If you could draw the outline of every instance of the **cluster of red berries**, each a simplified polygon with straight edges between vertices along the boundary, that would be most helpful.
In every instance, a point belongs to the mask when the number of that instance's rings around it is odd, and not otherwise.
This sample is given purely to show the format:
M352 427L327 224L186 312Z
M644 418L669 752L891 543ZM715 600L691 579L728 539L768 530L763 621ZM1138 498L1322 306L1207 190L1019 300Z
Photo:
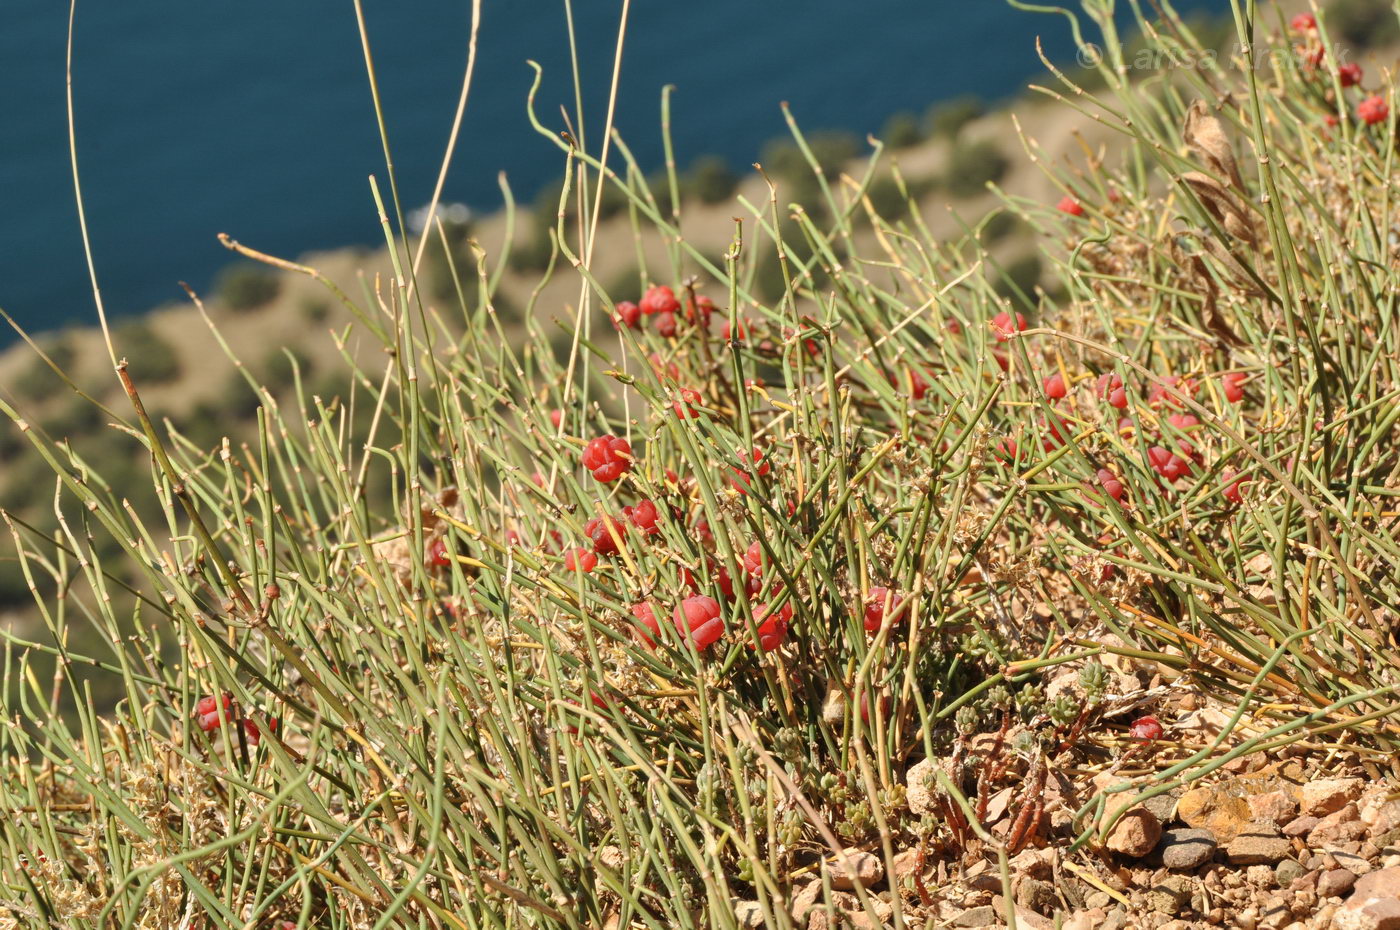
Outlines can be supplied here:
M1156 381L1148 388L1145 399L1149 406L1161 410L1167 433L1147 449L1147 465L1169 484L1192 473L1193 464L1199 464L1204 460L1189 435L1202 427L1196 415L1181 411L1183 397L1194 398L1199 388L1194 379L1169 376ZM1093 382L1093 397L1118 411L1126 410L1132 398L1121 374L1106 371ZM1043 422L1043 449L1050 451L1063 446L1070 431L1070 424L1062 417L1052 416ZM1128 490L1123 479L1110 468L1097 468L1095 476L1099 488L1114 501L1123 502ZM1241 372L1227 372L1220 376L1221 391L1229 403L1241 403L1245 396L1244 386L1247 376ZM1071 385L1063 373L1058 372L1042 378L1041 387L1047 399L1053 403L1069 396ZM1014 438L1002 437L993 449L994 456L1008 467L1018 466L1021 452ZM1231 479L1222 492L1230 502L1241 503L1241 487L1251 479L1247 477ZM994 332L1009 334L1013 325L1019 330L1025 327L1020 318L1013 323L1009 314L1002 314L992 322ZM1119 433L1127 433L1135 426L1131 417L1120 416L1117 422Z
M696 595L684 599L673 611L672 620L678 633L686 637L696 649L703 650L720 639L725 631L720 605L716 600L708 596ZM660 626L651 602L640 602L632 606L631 613L637 622L636 633L648 646L654 646L656 640L661 637Z
M257 723L251 719L242 717L240 708L229 693L225 693L219 698L208 696L201 697L196 703L193 715L194 721L202 732L218 731L222 722L231 727L241 725L246 739L250 745L255 746L260 742L261 732ZM269 721L269 728L275 733L279 725L279 720L273 719Z
M661 514L655 503L648 499L644 499L636 504L625 506L617 516L603 515L595 517L586 522L583 529L592 547L578 547L564 554L564 567L570 571L590 572L598 565L598 556L613 554L618 551L619 542L630 527L644 538L654 537L662 531L659 525Z
M1302 56L1306 67L1309 71L1316 72L1326 60L1326 49L1322 43L1316 19L1312 13L1299 13L1290 22L1291 30L1303 37L1304 43L1298 50ZM1386 122L1390 115L1390 106L1380 94L1373 94L1360 101L1356 107L1357 118L1367 125L1373 126ZM1337 80L1342 88L1360 87L1364 79L1364 72L1360 63L1348 62L1337 65ZM1335 124L1335 117L1329 117L1328 124Z
M613 320L615 328L640 329L646 316L654 318L656 331L665 338L675 337L677 330L677 317L682 306L671 287L664 285L652 285L645 293L639 302L621 301L616 304ZM714 302L704 295L697 295L687 299L683 316L688 323L707 328L716 309ZM731 338L726 325L724 338Z
M627 441L613 435L609 434L592 439L585 447L582 454L582 464L599 482L608 483L615 481L630 470L632 463L631 446Z

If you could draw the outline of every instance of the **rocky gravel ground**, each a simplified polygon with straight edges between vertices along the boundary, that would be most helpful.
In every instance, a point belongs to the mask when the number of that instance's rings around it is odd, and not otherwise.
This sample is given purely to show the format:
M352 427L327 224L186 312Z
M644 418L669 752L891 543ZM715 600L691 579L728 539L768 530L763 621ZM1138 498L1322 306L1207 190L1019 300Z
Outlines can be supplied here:
M913 849L897 854L890 875L878 850L852 849L817 864L808 883L796 886L788 907L799 928L893 927L896 889L905 926L967 928L1007 926L1007 891L1017 926L1037 930L1166 930L1223 927L1245 930L1400 930L1400 791L1366 767L1338 778L1310 774L1307 759L1269 762L1257 756L1208 784L1158 796L1126 813L1100 847L1069 852L1065 833L1047 847L1026 849L1009 860L1009 890L994 855L955 862ZM773 924L757 901L735 903L740 926L761 927ZM833 889L830 906L820 904L824 877ZM916 770L911 773L911 794L922 788ZM1318 771L1338 772L1335 761ZM1107 787L1111 779L1100 776L1097 787Z

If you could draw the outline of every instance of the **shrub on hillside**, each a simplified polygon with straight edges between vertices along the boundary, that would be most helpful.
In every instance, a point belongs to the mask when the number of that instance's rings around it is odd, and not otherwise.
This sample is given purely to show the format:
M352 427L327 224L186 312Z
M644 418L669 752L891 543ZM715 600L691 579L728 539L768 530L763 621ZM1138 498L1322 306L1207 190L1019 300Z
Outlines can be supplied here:
M258 309L270 303L280 293L281 281L277 272L262 264L255 262L238 262L225 267L216 278L214 290L219 300L229 309L240 312Z
M117 352L127 359L132 377L141 383L160 384L174 380L181 374L181 362L176 348L145 319L135 319L120 325L114 330L113 339Z
M964 95L939 102L930 109L926 120L931 135L955 140L965 125L986 114L986 104L978 95Z
M951 195L958 198L966 198L985 193L987 185L1002 180L1009 166L1009 161L997 144L991 141L980 141L971 143L958 143L952 151L945 171L945 187Z
M1380 48L1400 40L1400 17L1390 0L1334 0L1327 8L1325 22L1334 35L1360 49Z
M720 203L731 198L737 187L739 180L722 156L708 155L696 159L692 164L685 179L685 192L691 194L703 203L710 204Z
M887 119L878 137L890 148L897 150L915 146L924 140L925 134L917 116L907 112L897 112Z

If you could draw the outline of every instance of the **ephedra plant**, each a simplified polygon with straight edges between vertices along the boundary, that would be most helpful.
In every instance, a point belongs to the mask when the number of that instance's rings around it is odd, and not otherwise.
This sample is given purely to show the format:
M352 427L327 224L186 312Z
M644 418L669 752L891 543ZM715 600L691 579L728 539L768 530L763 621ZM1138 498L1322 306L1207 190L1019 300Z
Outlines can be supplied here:
M508 254L452 266L454 300L425 298L414 275L421 244L398 238L399 203L373 188L397 276L361 301L327 285L386 352L376 369L347 353L341 393L263 397L256 435L205 448L139 404L141 383L115 358L133 409L120 426L146 443L161 520L145 521L66 445L27 431L58 477L59 534L48 539L10 520L20 566L38 591L43 636L8 635L0 880L12 924L75 927L791 927L846 910L901 928L937 912L939 887L923 872L1050 845L1099 850L1128 801L1194 783L1247 754L1343 751L1380 763L1396 741L1397 263L1395 88L1385 75L1339 71L1323 23L1289 23L1251 2L1233 8L1242 59L1206 57L1174 12L1140 24L1159 60L1196 63L1142 77L1126 66L1113 17L1093 2L1105 89L1087 94L1052 67L1042 93L1065 119L1106 126L1105 142L1065 162L1023 133L1019 159L1046 171L1059 191L1048 200L1002 195L1002 209L1037 233L1043 277L1005 289L977 234L936 240L915 203L898 223L881 219L864 194L883 153L853 167L810 164L817 201L737 199L732 244L717 262L691 243L673 169L664 211L621 137L604 131L588 150L532 109L542 145L558 145L565 177L546 275L577 282L571 306L499 313L494 297ZM614 302L590 270L608 248L651 254L639 303ZM604 194L627 200L623 236L593 221ZM753 284L771 260L785 282L779 300L762 301ZM230 248L291 273L320 274L228 240ZM96 556L98 536L120 543L121 565ZM96 680L118 683L112 707L92 699Z

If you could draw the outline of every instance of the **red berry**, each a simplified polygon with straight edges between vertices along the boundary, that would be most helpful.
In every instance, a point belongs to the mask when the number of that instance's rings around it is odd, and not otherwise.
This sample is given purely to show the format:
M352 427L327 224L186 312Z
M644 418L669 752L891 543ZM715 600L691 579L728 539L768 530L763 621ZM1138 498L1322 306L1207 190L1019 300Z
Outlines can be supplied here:
M652 604L648 602L640 602L633 605L630 609L631 614L637 620L637 624L632 631L649 646L653 646L660 635L659 625Z
M582 452L582 464L598 481L609 483L618 479L631 468L632 461L630 444L625 440L609 434L591 440Z
M1107 402L1111 406L1120 409L1126 408L1128 403L1125 388L1121 376L1116 373L1104 373L1097 379L1095 392L1096 397Z
M1053 416L1041 424L1045 433L1042 442L1042 448L1048 452L1059 448L1064 445L1073 431L1068 421L1061 417Z
M755 540L748 548L743 557L743 565L746 571L751 575L761 575L763 566L763 555L761 543Z
M669 379L676 380L679 378L679 368L675 362L664 362L659 354L653 352L649 357L649 361L658 379L663 380Z
M1057 206L1058 210L1066 214L1076 217L1082 217L1085 211L1083 206L1076 198L1071 195L1065 195L1059 202Z
M900 595L883 586L871 587L864 609L863 620L864 628L870 632L877 632L884 625L887 615L893 625L902 619L901 607L904 600Z
M586 536L591 540L594 552L605 555L617 552L618 547L617 540L622 534L624 529L615 518L608 516L602 516L593 518L586 522L583 529Z
M657 285L649 288L645 293L640 302L640 309L645 315L664 314L673 314L680 306L671 288L664 285Z
M693 529L697 539L707 545L713 545L714 541L714 534L707 520L699 519L694 525Z
M1317 22L1315 17L1312 13L1304 12L1294 16L1290 22L1290 27L1293 31L1302 33L1316 31L1317 27Z
M1149 464L1160 475L1170 481L1174 481L1181 477L1190 473L1190 466L1188 461L1160 446L1153 445L1148 451Z
M1191 413L1174 413L1167 418L1167 422L1178 431L1187 432L1199 425L1199 419ZM1186 456L1195 456L1195 447L1185 438L1179 438L1176 443Z
M1169 407L1179 407L1183 404L1175 394L1179 393L1189 397L1194 397L1196 390L1196 385L1192 380L1173 375L1169 376L1154 384L1148 389L1148 403L1156 407L1165 402Z
M711 570L717 585L726 599L732 601L735 597L735 593L733 581L726 569L723 565L713 564Z
M620 301L615 306L615 313L613 320L615 328L620 329L624 327L635 330L641 324L642 310L637 304L630 301Z
M802 343L809 355L815 357L820 354L820 347L814 338L802 339ZM784 327L783 331L784 339L789 341L797 339L799 335L799 330L789 327Z
M917 370L911 368L902 375L891 375L890 380L891 385L896 389L907 388L914 401L919 401L923 399L929 387L928 383Z
M682 388L680 392L680 400L674 401L672 405L677 416L681 419L691 419L698 418L699 412L695 409L695 405L703 405L703 399L700 393L690 388Z
M654 536L660 533L658 522L660 514L655 504L650 499L644 499L635 505L623 507L623 514L627 520L633 524L644 537Z
M1161 738L1164 732L1163 726L1155 716L1148 715L1135 719L1130 726L1129 731L1132 738L1142 741L1151 742Z
M757 463L755 468L749 469L731 468L732 476L728 479L731 486L741 493L747 493L753 476L765 476L771 472L771 464L765 461L761 450L756 447L749 453L740 451L738 458L745 464L752 462Z
M1363 70L1361 65L1354 62L1343 64L1338 67L1338 73L1339 81L1342 87L1358 86L1363 81Z
M882 695L872 702L870 693L866 692L861 707L861 717L863 722L867 724L871 723L871 716L872 708L876 710L880 717L887 718L892 707L892 698L887 694Z
M728 341L741 342L747 338L748 334L746 324L742 321L738 321L731 329L731 325L727 320L723 325L721 332L722 338Z
M549 414L551 422L556 429L560 427L563 420L563 411L559 409L552 409Z
M995 349L992 353L993 358L1003 372L1009 371L1010 363L1010 358L1008 353Z
M656 318L656 331L661 337L670 338L675 336L677 329L676 319L674 313L661 313Z
M238 709L230 694L225 693L220 700L210 696L200 697L195 706L194 718L197 724L202 731L208 732L219 727L219 722L221 715L223 720L231 722L238 716Z
M1243 382L1248 378L1244 372L1231 372L1223 375L1223 390L1227 400L1234 404L1242 401L1244 397Z
M990 324L997 342L1005 342L1010 338L1013 331L1012 315L1003 310L993 318ZM1027 321L1021 313L1017 312L1014 317L1014 331L1024 331L1027 327Z
M1057 373L1043 379L1042 384L1044 391L1048 398L1054 400L1061 399L1067 396L1068 391L1066 383L1062 374Z
M1360 102L1357 107L1357 116L1368 125L1376 125L1386 120L1389 115L1389 108L1385 100L1380 95L1375 95Z
M597 556L593 551L580 547L569 551L564 558L564 567L569 571L580 571L586 573L593 571L598 562Z
M757 626L758 645L764 651L772 651L780 645L787 633L793 613L793 609L790 603L773 612L768 604L759 604L754 609L754 619Z
M1236 477L1236 473L1231 470L1226 470L1223 475L1227 483L1222 492L1226 499L1235 504L1243 504L1245 485L1251 482L1252 478L1247 475Z
M692 643L699 649L704 649L718 640L723 634L725 630L719 603L711 597L701 595L687 598L673 611L673 618L678 630L684 634L688 632Z
M707 296L701 295L687 300L686 317L689 322L704 325L708 325L715 308L714 302Z
M430 544L427 555L427 562L430 567L449 567L452 563L452 558L448 551L447 545L444 538L438 538Z
M1003 437L997 444L994 449L994 456L1005 465L1014 465L1018 459L1019 454L1018 445L1015 440L1009 437Z
M1119 478L1111 471L1105 468L1099 468L1096 474L1099 483L1106 493L1116 501L1121 502L1126 492L1125 487Z
M261 738L261 732L260 728L256 722L250 719L244 719L242 722L247 742L252 746L257 746ZM279 728L280 722L275 718L268 721L269 731L275 734Z

